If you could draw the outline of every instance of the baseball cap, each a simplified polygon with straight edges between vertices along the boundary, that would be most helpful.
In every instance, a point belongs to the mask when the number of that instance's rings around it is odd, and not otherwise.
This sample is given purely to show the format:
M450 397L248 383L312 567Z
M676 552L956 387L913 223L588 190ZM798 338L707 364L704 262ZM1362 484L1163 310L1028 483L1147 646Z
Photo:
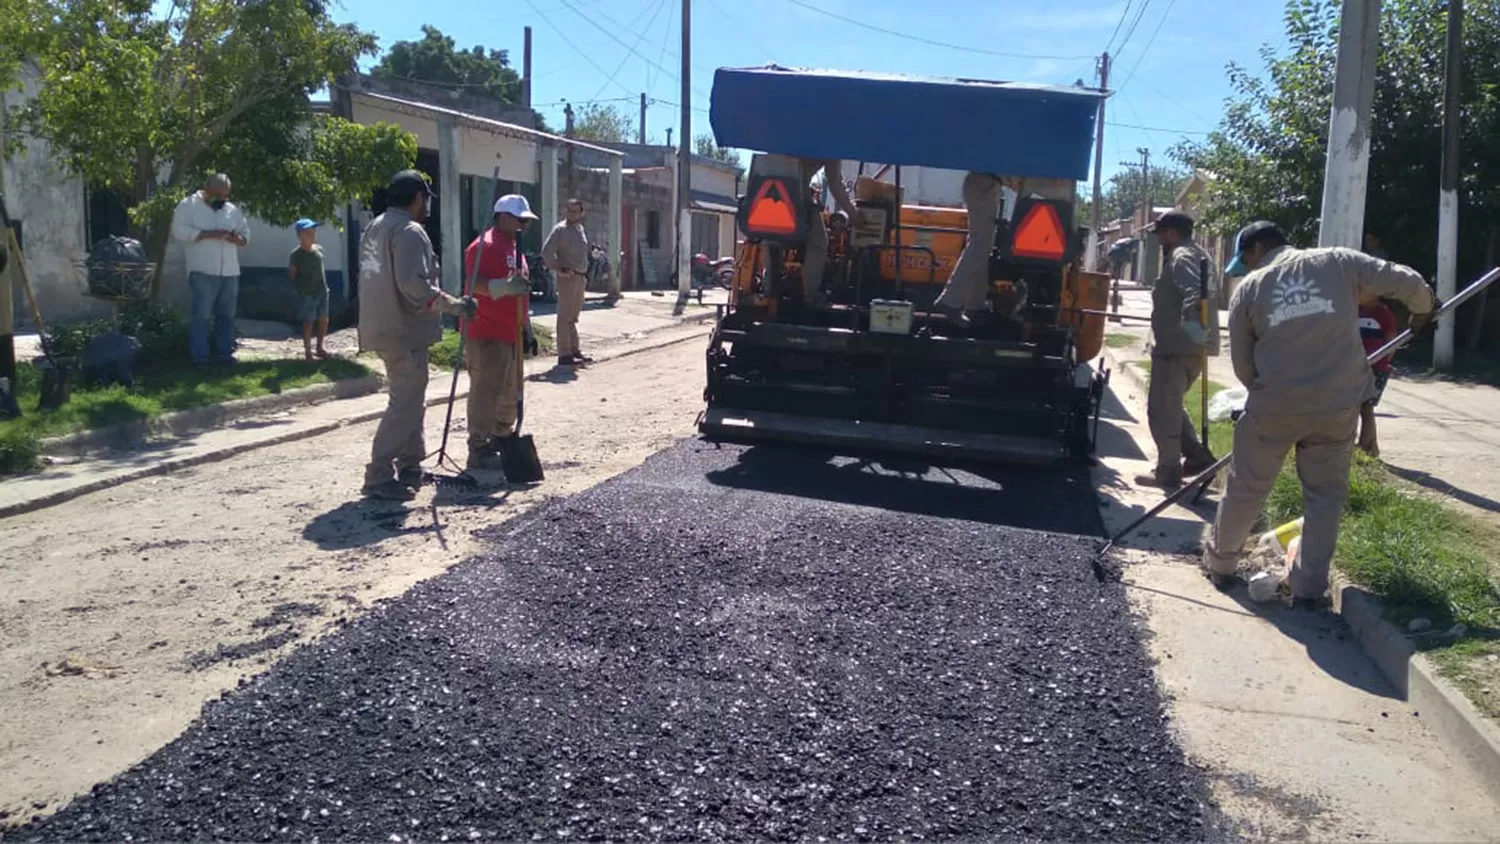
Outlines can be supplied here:
M387 193L393 196L410 196L414 197L420 193L424 193L431 198L437 198L437 193L422 172L414 169L407 169L399 172L392 176L387 188Z
M294 224L294 230L299 233L306 230L318 228L320 224L316 221L308 218L298 219Z
M496 214L508 214L522 219L531 220L540 219L531 211L528 200L522 195L518 194L511 194L500 197L495 203L492 210Z
M1190 235L1195 225L1192 217L1182 211L1172 210L1163 214L1155 221L1143 227L1144 232L1154 232L1166 229L1175 230Z
M1249 272L1243 261L1243 253L1246 243L1261 233L1272 230L1281 231L1279 226L1270 221L1260 220L1251 223L1242 228L1236 238L1236 249L1234 257L1224 270L1225 276L1243 276Z

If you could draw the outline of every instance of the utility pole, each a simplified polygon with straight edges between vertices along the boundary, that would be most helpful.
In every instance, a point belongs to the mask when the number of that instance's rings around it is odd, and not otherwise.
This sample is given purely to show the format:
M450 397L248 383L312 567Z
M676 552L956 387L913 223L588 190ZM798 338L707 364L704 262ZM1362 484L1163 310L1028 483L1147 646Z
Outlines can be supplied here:
M1098 106L1096 120L1096 142L1094 160L1091 225L1091 231L1085 265L1089 271L1097 270L1102 222L1102 158L1104 146L1105 116L1105 98L1101 95ZM1099 86L1101 92L1107 90L1110 65L1110 55L1105 51L1098 64Z
M1448 0L1447 17L1447 46L1437 259L1437 296L1446 301L1455 294L1458 254L1459 195L1461 84L1463 0ZM1450 314L1439 319L1436 329L1433 368L1446 369L1453 367L1456 314Z
M690 287L691 219L690 187L691 183L691 47L691 0L682 0L681 25L680 112L678 170L678 228L676 265L678 276L679 310L685 309Z
M1370 118L1372 108L1380 10L1380 0L1347 0L1342 7L1332 106L1330 116L1318 246L1361 248L1367 192Z
M1139 168L1141 183L1141 191L1139 199L1140 211L1132 214L1134 234L1138 243L1136 262L1139 276L1143 279L1148 275L1147 264L1149 250L1145 248L1145 237L1141 229L1150 222L1151 202L1152 197L1149 166L1150 152L1149 148L1141 147L1136 150L1141 157L1138 162L1121 161L1120 166L1130 169Z
M642 145L646 144L646 134L647 96L643 91L640 95L639 110L639 120L638 143Z
M574 194L574 145L568 144L566 160L567 173L566 182L568 198L572 198ZM574 117L574 112L570 103L565 103L565 137L573 139L575 130Z
M522 85L522 105L529 110L532 106L532 30L531 26L524 26Z

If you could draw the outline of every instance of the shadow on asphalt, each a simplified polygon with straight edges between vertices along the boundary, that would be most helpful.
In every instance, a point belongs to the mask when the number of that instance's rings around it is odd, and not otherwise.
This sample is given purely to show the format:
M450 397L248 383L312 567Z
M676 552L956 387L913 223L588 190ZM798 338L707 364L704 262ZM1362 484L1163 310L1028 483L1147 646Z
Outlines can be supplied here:
M848 455L814 447L790 445L759 446L742 449L734 463L704 472L711 484L742 490L774 493L884 510L892 513L960 519L994 525L1088 536L1102 536L1104 532L1088 470L1082 466L1033 469L935 463L921 458Z

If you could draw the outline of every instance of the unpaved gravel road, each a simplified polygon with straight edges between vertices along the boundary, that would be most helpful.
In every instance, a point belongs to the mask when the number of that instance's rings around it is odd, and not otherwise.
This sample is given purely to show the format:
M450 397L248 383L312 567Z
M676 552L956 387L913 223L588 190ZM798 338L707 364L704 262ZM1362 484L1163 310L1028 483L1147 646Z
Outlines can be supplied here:
M1204 780L1170 738L1162 702L1120 584L1096 582L1089 564L1097 539L1007 526L1098 529L1087 478L879 469L805 450L716 448L688 440L614 480L489 532L481 554L297 653L224 701L158 755L17 838L51 840L522 840L581 838L591 840L1205 840L1223 835ZM922 515L936 497L947 517Z
M374 427L371 423L90 495L56 507L0 521L0 824L14 824L57 805L126 769L176 737L199 713L203 704L307 640L469 557L478 549L472 532L508 519L551 496L569 495L637 465L650 454L691 433L701 402L705 326L672 332L685 342L595 365L570 383L531 382L528 386L527 425L536 435L549 478L536 490L462 495L442 489L436 510L430 488L411 506L363 502L356 496ZM441 407L428 410L429 448L436 448L444 415ZM455 453L463 455L462 411L459 407Z

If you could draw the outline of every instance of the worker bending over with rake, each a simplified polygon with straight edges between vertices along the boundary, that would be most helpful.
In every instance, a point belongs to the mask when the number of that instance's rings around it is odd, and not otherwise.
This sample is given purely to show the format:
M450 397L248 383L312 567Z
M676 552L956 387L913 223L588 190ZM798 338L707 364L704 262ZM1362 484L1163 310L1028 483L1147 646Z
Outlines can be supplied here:
M523 377L515 344L525 343L525 352L534 353L535 342L529 322L529 269L516 244L527 223L538 219L524 196L513 194L500 197L493 206L493 225L468 246L465 253L465 277L474 279L471 294L478 302L477 314L465 325L466 361L471 381L467 405L468 449L468 469L503 470L500 439L513 435L517 420L519 380Z
M1286 233L1273 223L1262 221L1248 225L1237 235L1237 253L1225 274L1250 271L1232 295L1229 319L1230 346L1235 373L1248 390L1247 410L1236 426L1227 484L1202 561L1211 580L1222 587L1233 581L1244 548L1289 450L1294 447L1305 507L1301 552L1277 591L1295 606L1324 608L1341 513L1348 494L1350 466L1361 405L1374 394L1374 386L1359 332L1358 302L1365 294L1400 300L1409 309L1414 333L1428 326L1437 303L1423 277L1411 268L1345 248L1296 249L1289 246Z
M1208 325L1201 319L1205 272L1208 276L1206 287L1210 294L1219 288L1207 254L1193 239L1194 220L1184 212L1170 211L1145 230L1156 232L1164 257L1162 272L1152 288L1152 315L1151 366L1148 389L1148 426L1157 449L1157 463L1153 472L1136 477L1137 484L1173 489L1180 486L1184 477L1195 475L1209 468L1215 461L1207 443L1200 442L1182 402L1186 393L1202 377L1208 355L1218 355L1220 346L1216 306L1210 305Z

